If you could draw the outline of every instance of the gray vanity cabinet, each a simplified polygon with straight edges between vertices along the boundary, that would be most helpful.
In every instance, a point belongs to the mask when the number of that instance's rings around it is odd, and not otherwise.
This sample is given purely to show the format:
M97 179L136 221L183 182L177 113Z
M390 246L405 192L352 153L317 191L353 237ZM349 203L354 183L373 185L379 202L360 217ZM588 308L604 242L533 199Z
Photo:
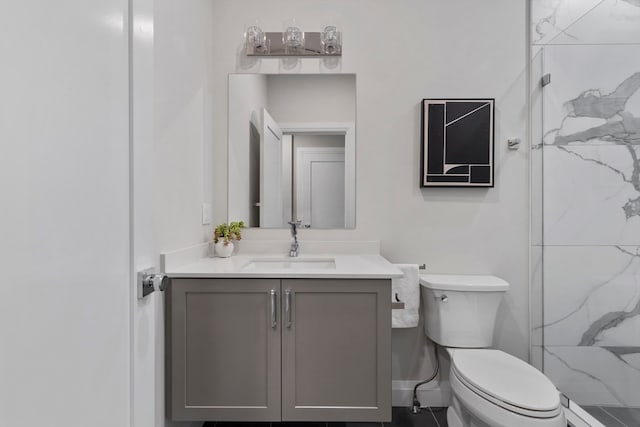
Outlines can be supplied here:
M187 421L219 420L234 421L279 421L281 417L281 336L279 324L272 324L272 309L277 310L279 305L280 279L172 279L167 296L167 376L167 410L169 419ZM277 292L272 301L271 291Z
M167 416L174 421L391 421L391 303L390 280L260 279L172 279L167 298Z
M301 421L391 421L391 303L390 284L388 280L341 280L291 279L282 281L284 320L282 336L282 420ZM290 321L287 321L287 303L290 308Z

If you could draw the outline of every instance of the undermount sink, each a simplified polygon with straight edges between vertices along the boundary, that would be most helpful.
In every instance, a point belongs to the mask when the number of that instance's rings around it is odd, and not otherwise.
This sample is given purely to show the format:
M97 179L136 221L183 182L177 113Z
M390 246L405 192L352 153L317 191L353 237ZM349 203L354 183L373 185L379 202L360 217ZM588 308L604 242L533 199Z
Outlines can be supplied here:
M257 258L250 261L242 270L245 271L264 270L268 271L273 270L303 270L336 269L335 258L288 258Z

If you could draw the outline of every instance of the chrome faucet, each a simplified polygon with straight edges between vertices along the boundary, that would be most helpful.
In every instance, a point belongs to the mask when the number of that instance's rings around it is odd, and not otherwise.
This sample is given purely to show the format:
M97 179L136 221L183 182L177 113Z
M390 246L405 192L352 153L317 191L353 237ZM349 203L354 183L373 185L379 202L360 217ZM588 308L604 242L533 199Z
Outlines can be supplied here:
M303 221L298 220L296 221L292 221L288 222L290 229L292 241L289 256L292 257L297 257L298 255L299 245L298 241L297 234L298 227L300 227Z

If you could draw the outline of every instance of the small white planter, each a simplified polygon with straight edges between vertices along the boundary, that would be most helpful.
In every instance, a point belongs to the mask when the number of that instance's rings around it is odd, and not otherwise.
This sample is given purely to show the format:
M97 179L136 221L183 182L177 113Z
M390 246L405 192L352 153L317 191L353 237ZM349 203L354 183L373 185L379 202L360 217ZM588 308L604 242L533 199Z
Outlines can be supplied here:
M214 245L215 249L215 253L218 257L222 257L225 258L229 257L233 254L234 246L233 242L230 241L226 246L223 241L225 240L221 239L216 243Z

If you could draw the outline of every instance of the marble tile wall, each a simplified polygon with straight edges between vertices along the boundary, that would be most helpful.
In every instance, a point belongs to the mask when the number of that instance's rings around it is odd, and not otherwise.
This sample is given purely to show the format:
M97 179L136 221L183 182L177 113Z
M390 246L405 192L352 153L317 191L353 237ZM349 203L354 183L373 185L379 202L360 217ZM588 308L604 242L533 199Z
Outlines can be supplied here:
M532 88L532 260L532 361L543 370L562 391L581 404L640 406L640 0L532 0L532 81L537 84ZM537 74L551 73L551 84L541 88Z
M640 42L640 0L531 0L531 40L534 45L591 44L624 44Z

